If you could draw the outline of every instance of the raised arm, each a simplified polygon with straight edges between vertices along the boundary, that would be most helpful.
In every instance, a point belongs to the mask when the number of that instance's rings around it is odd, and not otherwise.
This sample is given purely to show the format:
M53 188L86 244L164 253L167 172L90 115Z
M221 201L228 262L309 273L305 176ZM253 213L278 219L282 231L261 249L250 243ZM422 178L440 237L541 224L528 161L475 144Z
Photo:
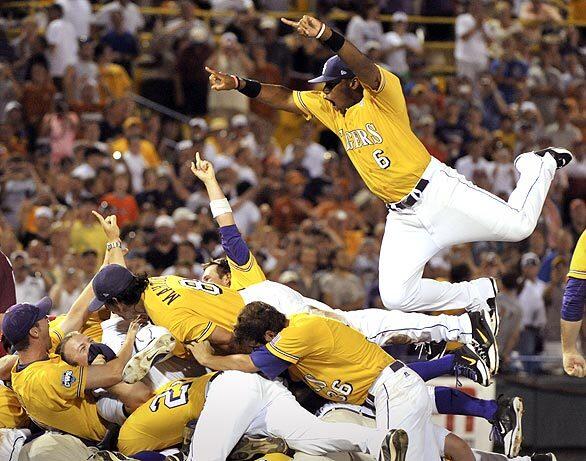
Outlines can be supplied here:
M277 109L283 110L299 114L303 114L301 110L297 108L293 100L293 93L291 89L280 85L267 84L225 73L206 66L206 71L210 73L209 80L212 89L216 91L237 90L249 97L252 97Z
M317 39L323 44L328 47L340 57L350 68L361 82L370 88L376 90L380 87L381 79L380 72L374 61L369 58L358 50L351 42L347 40L340 34L334 31L322 21L308 15L304 15L299 21L293 21L283 18L282 22L296 29L299 34L306 37Z

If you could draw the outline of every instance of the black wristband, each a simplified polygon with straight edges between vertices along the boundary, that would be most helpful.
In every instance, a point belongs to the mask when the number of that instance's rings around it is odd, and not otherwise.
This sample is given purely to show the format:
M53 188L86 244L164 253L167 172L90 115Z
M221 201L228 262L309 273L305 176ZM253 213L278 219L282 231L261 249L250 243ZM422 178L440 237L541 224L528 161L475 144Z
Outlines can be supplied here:
M238 78L245 83L243 88L239 88L238 91L243 94L250 98L256 98L260 93L262 88L261 83L255 80L244 78Z
M333 52L337 53L341 49L345 42L345 37L331 28L331 35L328 39L323 41L322 43L330 48Z

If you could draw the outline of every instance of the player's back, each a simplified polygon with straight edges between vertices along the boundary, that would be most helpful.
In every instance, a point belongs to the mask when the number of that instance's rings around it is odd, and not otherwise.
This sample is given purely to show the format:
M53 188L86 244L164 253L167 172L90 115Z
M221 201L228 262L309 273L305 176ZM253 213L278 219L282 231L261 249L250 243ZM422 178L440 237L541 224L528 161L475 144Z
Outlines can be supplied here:
M119 450L128 455L142 451L161 450L181 443L183 435L183 430L188 422L198 418L203 408L207 384L216 373L211 373L200 377L180 379L169 383L158 389L153 397L134 411L122 426L118 439Z
M212 333L214 328L218 326L232 332L238 315L244 306L244 301L237 291L210 283L174 276L150 277L148 286L145 291L143 299L147 313L154 323L166 327L180 342L195 341L203 341Z
M329 400L360 404L366 399L370 387L380 374L380 372L395 360L377 345L366 340L363 334L339 321L325 317L303 313L291 317L288 326L267 346L270 350L294 356L297 361L295 367L304 381L316 392ZM292 351L299 351L297 355Z

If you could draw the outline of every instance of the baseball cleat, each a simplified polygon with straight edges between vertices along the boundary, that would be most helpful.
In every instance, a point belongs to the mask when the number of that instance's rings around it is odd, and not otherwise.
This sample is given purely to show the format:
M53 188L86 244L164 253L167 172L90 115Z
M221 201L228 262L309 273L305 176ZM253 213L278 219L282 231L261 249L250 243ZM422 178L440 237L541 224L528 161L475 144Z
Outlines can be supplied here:
M270 453L286 453L288 450L288 446L284 439L273 437L253 437L244 435L236 445L230 454L228 458L231 461L247 461L256 459L260 456Z
M505 453L509 458L518 456L523 439L522 432L522 419L524 410L523 401L520 397L507 398L501 395L497 400L498 407L493 421L491 421L493 426L492 433L493 437L502 442L504 446Z
M566 149L557 147L550 147L538 151L534 151L535 154L542 157L549 153L553 157L557 164L557 170L567 165L572 161L573 157L572 153Z
M557 461L556 457L553 453L549 452L544 454L540 453L535 453L530 457L531 461Z
M490 316L491 324L491 328L493 332L495 337L496 337L499 331L500 325L500 318L498 310L498 306L496 302L496 297L498 293L498 287L497 282L495 278L491 277L490 280L493 287L494 293L494 297L486 299Z
M123 371L123 381L130 384L138 382L148 373L152 366L171 357L176 344L175 338L165 328L149 325L144 327L138 332L135 347L138 351L128 362Z
M441 341L439 342L432 342L428 343L427 356L427 360L433 360L441 358L445 355L447 348L448 343L445 341Z
M179 453L168 455L165 457L164 461L185 461L188 459L182 452Z
M468 313L472 327L472 340L470 346L484 361L493 375L497 373L499 366L499 361L498 348L495 336L492 329L490 314L489 310L485 309Z
M383 441L379 455L378 461L405 461L408 448L408 435L403 429L393 429L388 432Z
M104 451L99 451L90 457L89 460L94 461L138 461L134 458L128 457L122 454L122 453L103 450Z
M467 345L465 345L454 352L454 371L457 381L460 376L464 376L481 385L487 388L490 384L491 374L488 366L482 358L477 352Z

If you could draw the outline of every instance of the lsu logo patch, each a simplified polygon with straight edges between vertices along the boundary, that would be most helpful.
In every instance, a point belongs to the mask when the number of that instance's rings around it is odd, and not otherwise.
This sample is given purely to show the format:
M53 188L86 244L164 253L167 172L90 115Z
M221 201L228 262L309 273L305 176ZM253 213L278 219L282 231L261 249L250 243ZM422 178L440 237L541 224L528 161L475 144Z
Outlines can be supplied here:
M74 375L72 370L68 370L63 373L62 378L62 385L66 388L71 388L72 386L76 381L76 379Z

